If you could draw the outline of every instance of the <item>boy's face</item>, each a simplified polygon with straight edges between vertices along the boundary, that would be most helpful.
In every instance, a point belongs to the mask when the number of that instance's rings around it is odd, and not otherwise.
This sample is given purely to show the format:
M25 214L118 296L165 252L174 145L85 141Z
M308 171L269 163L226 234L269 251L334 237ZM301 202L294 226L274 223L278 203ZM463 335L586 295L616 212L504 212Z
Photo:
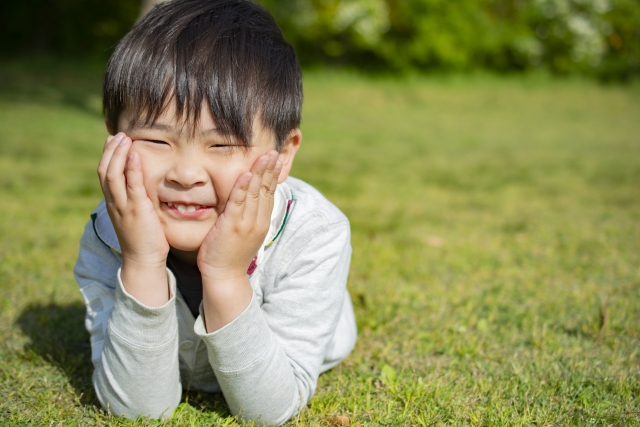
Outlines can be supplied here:
M230 194L239 176L250 169L259 156L276 147L274 133L263 127L259 119L254 120L252 146L246 150L235 138L226 138L216 130L216 124L207 107L203 108L195 131L177 119L174 105L170 105L153 125L146 125L124 111L119 118L118 129L128 135L134 141L131 150L140 154L146 192L154 206L170 246L181 251L194 252L198 250L206 235L223 212ZM294 130L279 153L283 166L278 182L283 182L287 177L301 138L299 130Z

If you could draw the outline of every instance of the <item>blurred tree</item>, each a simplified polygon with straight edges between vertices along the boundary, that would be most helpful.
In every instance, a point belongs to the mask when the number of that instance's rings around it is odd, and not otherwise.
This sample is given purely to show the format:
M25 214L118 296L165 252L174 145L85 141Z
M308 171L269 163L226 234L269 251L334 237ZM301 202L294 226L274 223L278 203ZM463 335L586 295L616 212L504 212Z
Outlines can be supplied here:
M389 27L389 10L386 0L293 0L285 2L277 0L258 0L271 11L290 41L296 48L303 64L327 63L334 64L350 63L368 66L374 66L380 62L375 53Z
M140 3L127 0L33 0L11 1L0 1L0 55L32 54L52 54L64 56L108 56L112 48L134 23L139 13Z
M605 16L606 21L602 32L606 37L606 47L598 72L601 78L608 80L626 80L640 77L640 0L615 0L611 9Z
M534 31L529 36L515 41L517 49L521 55L520 59L533 65L545 64L555 71L564 73L570 71L595 69L599 66L607 50L606 36L612 31L612 24L607 19L607 13L613 9L613 2L609 0L536 0L530 3L524 15L529 27Z
M627 78L640 74L640 0L458 0L454 2L443 0L294 0L286 2L275 0L260 0L276 17L288 38L296 47L303 64L333 63L395 71L419 70L464 70L474 68L505 70L545 68L558 73L580 72L599 75L606 78Z
M468 69L478 65L493 65L507 68L511 64L500 57L508 54L508 44L504 42L512 37L518 30L517 19L510 26L508 18L513 16L510 5L497 12L498 6L505 6L504 2L488 0L460 0L453 2L442 0L392 0L388 2L393 6L391 30L381 45L380 54L394 69L414 68L420 70L431 68L450 69Z
M627 79L640 76L640 0L455 0L257 0L270 10L297 51L303 65L339 65L368 70L405 71L488 69L503 71L543 68L558 73L586 73L606 79ZM0 2L0 56L40 53L64 56L88 56L107 57L117 42L141 16L161 0L34 0Z
M273 12L288 37L296 46L304 63L324 62L347 63L359 66L372 66L399 71L413 69L421 70L437 68L450 69L466 69L479 66L497 66L502 69L514 66L507 51L512 49L507 41L516 33L527 30L521 22L508 20L518 16L508 11L515 9L509 0L458 0L454 2L443 0L296 0L289 2L281 2L277 0L261 0L263 4ZM494 13L500 8L505 9L499 13Z

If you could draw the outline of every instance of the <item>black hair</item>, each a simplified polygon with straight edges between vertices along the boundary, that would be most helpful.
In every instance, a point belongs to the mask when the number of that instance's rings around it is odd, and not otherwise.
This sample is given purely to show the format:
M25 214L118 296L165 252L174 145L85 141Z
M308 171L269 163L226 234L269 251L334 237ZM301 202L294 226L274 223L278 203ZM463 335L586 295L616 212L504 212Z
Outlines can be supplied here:
M207 104L219 130L224 135L238 138L246 148L250 146L253 120L258 114L264 127L274 132L279 151L289 132L300 125L303 94L301 72L294 49L284 38L274 19L265 8L250 0L173 0L156 6L119 42L107 65L103 86L103 110L108 123L116 130L119 116L125 109L147 124L154 123L170 102L175 102L177 114L190 125L197 124L203 104Z

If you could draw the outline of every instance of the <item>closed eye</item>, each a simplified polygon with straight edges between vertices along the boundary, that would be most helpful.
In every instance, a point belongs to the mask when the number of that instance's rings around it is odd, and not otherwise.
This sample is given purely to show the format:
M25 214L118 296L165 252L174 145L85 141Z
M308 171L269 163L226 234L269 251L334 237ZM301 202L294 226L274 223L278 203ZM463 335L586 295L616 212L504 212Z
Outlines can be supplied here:
M167 142L160 140L154 140L148 139L150 140L146 140L155 144L167 144Z
M235 148L242 147L242 145L238 144L214 144L209 147L210 148Z

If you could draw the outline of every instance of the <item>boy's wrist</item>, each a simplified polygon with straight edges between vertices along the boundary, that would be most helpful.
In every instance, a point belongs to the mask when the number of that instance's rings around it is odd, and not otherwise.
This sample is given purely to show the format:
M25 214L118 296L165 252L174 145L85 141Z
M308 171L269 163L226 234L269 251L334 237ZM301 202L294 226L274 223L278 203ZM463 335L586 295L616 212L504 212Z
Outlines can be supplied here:
M246 280L248 280L247 275L247 268L235 266L229 267L214 267L208 264L202 262L198 262L198 268L202 277L203 283L208 283L212 286L226 286L230 283Z
M208 333L216 331L232 321L245 310L253 296L253 290L245 271L244 276L228 276L224 279L218 277L214 279L203 276L203 308L206 328Z
M140 303L150 307L159 307L167 303L171 297L169 283L166 270L166 263L157 262L153 263L143 263L123 257L121 276L122 283L127 292Z

